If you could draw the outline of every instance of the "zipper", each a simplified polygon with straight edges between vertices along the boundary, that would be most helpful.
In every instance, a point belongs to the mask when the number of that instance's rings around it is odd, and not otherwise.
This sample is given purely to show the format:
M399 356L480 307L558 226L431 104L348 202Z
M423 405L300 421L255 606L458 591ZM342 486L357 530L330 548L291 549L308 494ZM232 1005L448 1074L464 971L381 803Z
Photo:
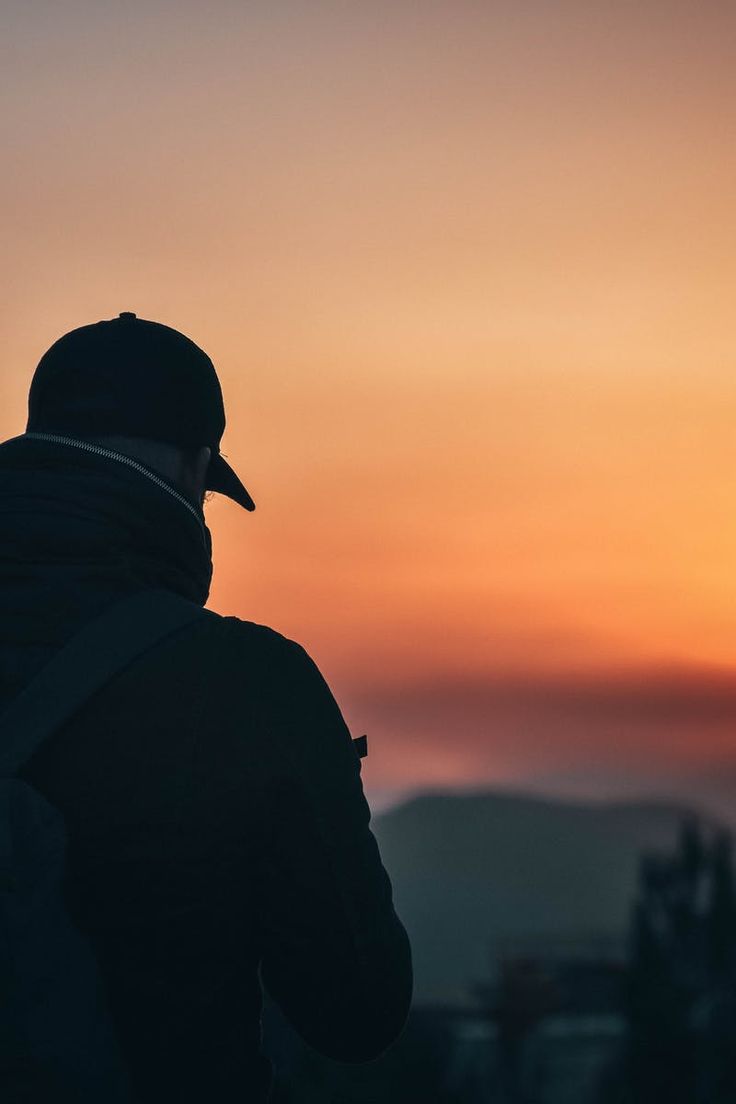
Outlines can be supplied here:
M71 445L93 453L117 460L124 463L143 474L175 498L185 506L196 520L204 537L204 526L202 520L190 501L158 476L129 456L88 442L68 437L54 434L33 432L26 432L24 436L31 439L51 441L55 443Z

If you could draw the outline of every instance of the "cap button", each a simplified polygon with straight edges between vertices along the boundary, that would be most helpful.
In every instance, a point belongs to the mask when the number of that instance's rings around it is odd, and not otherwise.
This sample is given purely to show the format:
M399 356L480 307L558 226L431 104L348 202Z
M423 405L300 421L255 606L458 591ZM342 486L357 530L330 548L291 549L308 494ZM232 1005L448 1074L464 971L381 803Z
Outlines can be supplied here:
M136 320L136 314L132 312L126 312L128 311L119 313L119 320Z

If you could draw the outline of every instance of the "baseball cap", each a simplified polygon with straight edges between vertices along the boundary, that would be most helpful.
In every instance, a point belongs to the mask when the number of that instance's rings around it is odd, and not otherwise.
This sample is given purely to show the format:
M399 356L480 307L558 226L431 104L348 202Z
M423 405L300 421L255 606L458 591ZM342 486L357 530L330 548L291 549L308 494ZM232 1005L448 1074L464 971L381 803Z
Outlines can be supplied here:
M58 339L42 357L34 373L29 391L27 432L38 432L98 435L113 433L159 440L186 448L210 446L211 457L207 471L206 488L226 495L246 509L255 510L255 503L233 469L220 453L220 442L226 423L221 386L212 362L205 352L181 332L157 322L141 319L131 312L122 312L119 317L76 328Z

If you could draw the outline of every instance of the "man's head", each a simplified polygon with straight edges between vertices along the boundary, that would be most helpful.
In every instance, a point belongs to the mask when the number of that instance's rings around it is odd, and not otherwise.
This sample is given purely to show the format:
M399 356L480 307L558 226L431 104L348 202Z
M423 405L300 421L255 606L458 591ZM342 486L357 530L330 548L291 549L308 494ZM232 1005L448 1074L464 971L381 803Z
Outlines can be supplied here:
M41 358L31 383L26 432L65 435L97 442L127 455L135 457L177 484L197 503L202 503L206 489L221 492L249 510L255 509L251 496L220 452L220 441L225 428L224 404L217 374L210 358L190 338L167 326L138 318L127 311L114 319L78 328L60 338Z

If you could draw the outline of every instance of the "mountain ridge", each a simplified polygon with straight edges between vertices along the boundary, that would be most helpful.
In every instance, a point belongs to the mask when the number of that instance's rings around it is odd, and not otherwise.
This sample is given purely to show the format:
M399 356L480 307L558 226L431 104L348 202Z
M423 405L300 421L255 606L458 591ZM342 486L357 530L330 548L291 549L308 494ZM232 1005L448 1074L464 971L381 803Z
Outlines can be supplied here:
M578 801L514 791L480 788L467 791L425 790L372 818L372 827L393 886L395 906L410 935L414 961L416 1003L466 1004L474 987L490 978L499 944L522 935L540 940L596 934L607 938L624 939L635 894L640 856L646 851L672 849L683 821L695 817L709 830L719 825L715 818L677 800L651 799Z

